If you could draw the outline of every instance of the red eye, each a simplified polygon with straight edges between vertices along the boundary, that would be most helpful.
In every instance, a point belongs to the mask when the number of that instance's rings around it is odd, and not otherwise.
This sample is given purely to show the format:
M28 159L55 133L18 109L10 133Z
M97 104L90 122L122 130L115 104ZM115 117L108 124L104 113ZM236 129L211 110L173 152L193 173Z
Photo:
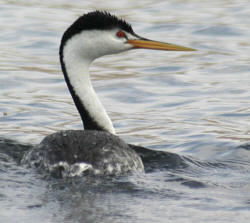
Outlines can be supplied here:
M117 37L121 38L125 37L125 33L122 31L118 31L116 34Z

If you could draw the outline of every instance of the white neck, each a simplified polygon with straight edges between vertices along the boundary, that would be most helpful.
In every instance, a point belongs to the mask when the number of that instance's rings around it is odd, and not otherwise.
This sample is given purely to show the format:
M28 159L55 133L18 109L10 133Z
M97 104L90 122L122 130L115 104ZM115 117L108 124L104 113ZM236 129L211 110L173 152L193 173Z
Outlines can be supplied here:
M82 113L77 105L74 95L75 94L79 99L81 105L88 114L90 119L100 127L99 129L105 130L115 135L115 131L111 121L106 112L98 97L95 92L92 86L89 74L89 66L94 59L95 58L91 58L87 51L82 50L84 49L79 49L79 41L75 36L72 40L70 39L65 45L63 51L63 61L65 68L67 77L70 84L74 92L72 96L80 113ZM84 118L82 114L80 114L82 118L84 123ZM78 36L81 38L81 35Z

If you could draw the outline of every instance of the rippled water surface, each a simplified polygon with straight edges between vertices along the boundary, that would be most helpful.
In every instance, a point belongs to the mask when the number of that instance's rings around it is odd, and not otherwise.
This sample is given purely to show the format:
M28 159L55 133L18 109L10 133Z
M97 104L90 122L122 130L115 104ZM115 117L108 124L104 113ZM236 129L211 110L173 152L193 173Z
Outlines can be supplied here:
M127 0L117 1L68 1L64 0L48 1L4 1L0 2L0 117L0 158L0 220L6 222L44 222L248 222L250 217L250 147L244 145L250 141L250 2L241 0L209 0L179 0L162 1L158 0L136 1ZM129 21L133 26L135 32L144 37L196 48L197 52L167 52L140 50L100 58L93 63L91 70L93 84L115 126L117 133L127 142L177 154L183 159L178 163L176 159L158 161L167 163L164 168L138 176L104 179L49 179L35 171L16 164L16 160L8 152L24 143L37 144L47 135L60 130L82 128L81 121L69 94L60 69L58 50L62 33L77 17L84 13L94 9L107 10ZM16 145L6 143L6 139L14 140Z

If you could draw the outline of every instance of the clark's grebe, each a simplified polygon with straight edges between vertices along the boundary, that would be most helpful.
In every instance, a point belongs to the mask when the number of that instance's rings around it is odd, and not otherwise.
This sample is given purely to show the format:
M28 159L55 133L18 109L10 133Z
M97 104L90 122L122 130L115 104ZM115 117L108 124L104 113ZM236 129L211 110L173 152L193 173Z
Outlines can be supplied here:
M23 163L28 163L39 168L48 170L63 176L71 176L89 173L108 175L117 175L132 172L144 172L144 167L140 156L134 150L135 146L126 143L116 135L113 125L104 108L98 98L91 84L89 72L89 67L93 60L105 55L118 53L129 50L140 48L173 51L192 51L193 49L176 45L154 41L141 37L134 32L131 26L126 22L106 12L100 11L95 11L86 14L77 19L66 31L62 38L60 48L60 60L63 73L68 87L83 122L84 130L71 130L58 132L48 136L34 149L28 152L23 159Z

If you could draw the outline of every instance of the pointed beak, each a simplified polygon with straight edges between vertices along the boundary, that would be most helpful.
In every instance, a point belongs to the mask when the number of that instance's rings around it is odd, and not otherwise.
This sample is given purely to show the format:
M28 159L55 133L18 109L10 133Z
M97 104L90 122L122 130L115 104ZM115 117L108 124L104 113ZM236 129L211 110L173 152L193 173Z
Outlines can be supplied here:
M175 51L196 51L196 50L191 48L180 46L173 44L160 42L146 39L142 38L139 39L131 40L128 39L127 42L128 43L132 45L134 49L135 48L151 49L158 50Z

